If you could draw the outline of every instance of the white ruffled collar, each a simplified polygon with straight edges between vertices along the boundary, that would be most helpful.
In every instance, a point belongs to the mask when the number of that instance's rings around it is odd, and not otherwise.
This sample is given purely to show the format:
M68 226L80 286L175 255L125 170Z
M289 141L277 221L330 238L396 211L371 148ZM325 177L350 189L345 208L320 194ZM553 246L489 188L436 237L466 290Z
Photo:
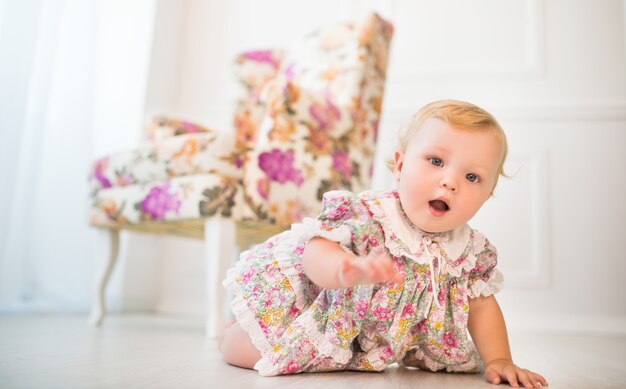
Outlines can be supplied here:
M450 231L439 233L428 233L420 230L412 224L402 209L397 193L393 192L393 196L386 196L382 198L378 198L369 206L373 218L380 223L385 234L385 245L393 256L405 256L421 264L430 264L433 259L437 259L440 274L447 273L457 277L461 276L463 270L469 271L475 266L477 254L481 251L484 244L476 241L481 239L482 234L477 234L466 224ZM426 247L430 248L428 254L424 251Z

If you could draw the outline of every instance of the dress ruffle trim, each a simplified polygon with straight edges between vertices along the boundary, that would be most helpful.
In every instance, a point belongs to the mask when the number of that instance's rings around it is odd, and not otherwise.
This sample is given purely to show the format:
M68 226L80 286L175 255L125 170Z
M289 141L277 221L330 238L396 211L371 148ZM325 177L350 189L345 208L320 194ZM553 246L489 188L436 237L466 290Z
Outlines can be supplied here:
M306 243L314 237L320 237L337 242L346 247L350 245L352 238L352 233L349 227L345 225L341 225L340 227L331 229L323 229L321 221L313 218L305 218L302 223L292 224L291 230L295 237L297 237L299 243Z
M270 356L275 354L273 348L267 340L261 328L255 319L253 314L247 306L246 301L239 296L231 304L235 316L242 329L248 333L253 344L260 352L262 356L260 360L255 364L254 369L258 371L260 376L274 376L283 374L280 369L280 365L273 364ZM307 339L316 350L320 356L331 358L336 362L343 365L347 365L350 361L353 355L353 351L340 348L327 340L324 334L317 330L315 321L312 318L309 317L299 320L296 325L301 328L306 335Z
M388 367L390 363L395 362L395 359L390 357L385 359L382 358L383 353L382 349L389 346L385 345L384 347L380 346L367 352L366 357L371 367L371 370L376 371L381 371Z
M272 348L265 336L260 326L257 322L252 312L248 307L246 301L241 294L241 288L234 275L238 274L235 269L231 269L223 283L224 287L235 295L235 296L231 303L231 308L236 320L242 328L243 330L247 332L254 346L264 355L270 352Z
M481 279L478 279L469 285L468 296L470 298L476 298L482 295L482 296L487 297L498 292L502 289L503 285L503 276L501 272L496 268L494 268L487 282Z
M455 365L447 365L432 359L420 348L416 348L407 352L412 354L411 358L407 359L406 357L400 361L400 364L406 366L417 367L421 369L425 368L433 372L441 371L444 370L448 372L465 373L472 373L480 371L482 367L478 354L475 350L471 353L468 361L464 363Z

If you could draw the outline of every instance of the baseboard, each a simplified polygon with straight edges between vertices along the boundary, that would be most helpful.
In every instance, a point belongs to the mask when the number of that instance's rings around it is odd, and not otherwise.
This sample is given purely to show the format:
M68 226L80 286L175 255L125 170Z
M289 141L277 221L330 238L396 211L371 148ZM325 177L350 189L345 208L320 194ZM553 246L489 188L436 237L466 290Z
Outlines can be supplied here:
M196 301L186 301L184 302L179 299L173 299L161 298L155 308L155 312L164 314L188 316L204 318L206 314L206 302L199 299Z
M539 315L531 317L517 317L514 315L507 315L506 320L508 329L512 332L541 332L548 333L557 332L563 334L572 334L615 335L622 336L626 335L626 316L592 315Z

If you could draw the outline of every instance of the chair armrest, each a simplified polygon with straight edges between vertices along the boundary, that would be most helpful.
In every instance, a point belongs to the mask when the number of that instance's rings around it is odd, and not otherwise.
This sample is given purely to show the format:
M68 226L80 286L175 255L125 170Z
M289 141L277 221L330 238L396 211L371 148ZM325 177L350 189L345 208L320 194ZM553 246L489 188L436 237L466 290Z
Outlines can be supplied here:
M238 180L241 176L242 156L237 152L235 135L231 132L206 131L194 134L184 134L155 141L145 142L141 145L133 149L122 151L99 158L91 166L89 178L92 191L134 185L143 185L154 182L164 181L177 177L207 174L213 174Z
M212 132L213 131L199 124L184 120L162 116L158 116L149 120L146 126L145 132L147 140L156 141L180 135L198 133Z

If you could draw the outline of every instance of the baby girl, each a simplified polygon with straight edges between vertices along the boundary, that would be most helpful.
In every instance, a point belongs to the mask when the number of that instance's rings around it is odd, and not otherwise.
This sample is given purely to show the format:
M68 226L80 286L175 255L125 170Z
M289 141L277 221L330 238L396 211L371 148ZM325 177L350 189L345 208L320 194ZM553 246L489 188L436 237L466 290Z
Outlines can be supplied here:
M343 190L324 194L322 211L316 219L308 219L244 253L223 284L236 295L231 307L236 319L226 327L220 341L220 349L226 363L255 370L266 376L304 372L343 370L380 371L394 362L430 371L467 372L483 371L486 379L493 384L507 382L512 386L539 387L548 383L541 375L519 367L513 363L502 313L493 294L502 288L502 276L497 267L496 249L484 235L466 224L493 193L507 156L507 142L504 132L492 115L475 105L459 101L446 100L432 103L422 108L401 131L398 146L389 164L397 183L396 189L389 191L367 191L357 195Z

